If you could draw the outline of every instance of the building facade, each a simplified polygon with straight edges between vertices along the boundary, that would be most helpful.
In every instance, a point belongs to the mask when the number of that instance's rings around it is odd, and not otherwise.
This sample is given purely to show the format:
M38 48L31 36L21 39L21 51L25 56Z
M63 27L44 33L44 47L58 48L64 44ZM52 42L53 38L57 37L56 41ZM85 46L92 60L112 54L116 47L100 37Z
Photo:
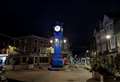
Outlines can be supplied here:
M16 65L19 64L36 64L45 63L43 64L47 63L45 64L49 63L50 55L47 50L47 48L51 47L50 46L49 39L46 38L33 35L28 36L18 37L17 37L15 41L15 46L18 53L19 54L12 55L14 56L9 56L8 64L11 64L13 61Z
M47 55L47 51L46 51L48 47L50 47L49 39L37 36L33 35L29 36L25 36L17 38L16 42L16 46L19 50L20 51L25 53L26 54L30 54L28 55L33 54L44 56L45 56L46 53Z
M0 34L0 54L8 54L12 51L10 51L10 46L14 46L15 45L15 41L16 39L7 35L3 34Z
M28 65L27 67L32 64L32 65L37 66L40 64L50 64L50 60L52 55L54 52L54 48L51 46L54 46L50 43L50 39L52 38L46 38L33 35L28 36L18 37L15 38L2 34L0 36L0 53L5 54L7 53L8 55L6 59L6 64L9 65L21 65L21 67L25 67L22 65ZM65 44L61 44L63 45L62 48L62 54L68 55L70 51L69 50L70 46L68 41L66 38Z
M94 32L95 39L96 39L97 53L101 53L102 54L106 52L107 51L108 52L113 49L116 48L115 40L114 29L114 25L113 20L108 17L109 16L104 15L103 21L101 22L100 23L97 31L96 29Z
M9 57L8 64L12 64L10 63L15 62L16 66L18 64L31 64L38 65L36 64L41 64L45 63L43 64L49 64L50 62L50 58L51 60L52 55L54 52L53 44L50 43L50 39L48 38L41 37L33 35L29 36L17 37L15 41L15 45L14 45L16 48L16 52L17 50L18 54L10 56ZM64 45L63 43L62 50L62 54L64 54L68 55L69 50L69 46L70 46L68 43L68 39L67 41Z
M106 15L105 14L102 21L100 21L98 28L94 31L94 35L96 42L96 62L101 65L105 68L109 70L108 71L112 73L116 67L115 58L116 58L118 54L118 50L119 40L118 41L119 37L119 34L118 34L120 31L120 30L116 30L116 28L120 28L119 26L120 26L118 22L120 21L115 21L114 18L111 18Z

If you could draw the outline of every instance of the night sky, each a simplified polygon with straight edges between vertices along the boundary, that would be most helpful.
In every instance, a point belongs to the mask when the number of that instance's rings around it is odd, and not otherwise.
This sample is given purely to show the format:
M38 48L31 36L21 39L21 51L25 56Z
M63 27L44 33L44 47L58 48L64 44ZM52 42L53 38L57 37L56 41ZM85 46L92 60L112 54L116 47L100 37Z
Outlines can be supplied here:
M93 29L94 29L100 17L104 15L107 12L119 12L120 10L120 1L118 0L47 0L13 0L5 1L7 0L3 0L1 1L0 2L0 28L1 28L0 32L6 34L13 36L17 36L34 34L40 36L50 37L52 35L51 30L52 32L52 28L56 23L56 21L63 23L64 33L65 37L66 37L70 40L73 49L81 49L85 48L86 49L91 36L92 36Z

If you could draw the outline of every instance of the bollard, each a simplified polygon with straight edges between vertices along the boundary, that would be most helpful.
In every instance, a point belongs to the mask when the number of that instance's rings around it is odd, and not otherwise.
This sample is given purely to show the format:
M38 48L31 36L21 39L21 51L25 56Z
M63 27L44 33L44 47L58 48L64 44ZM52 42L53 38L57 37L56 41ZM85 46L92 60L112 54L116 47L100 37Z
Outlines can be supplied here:
M104 78L103 75L100 75L100 82L104 82Z

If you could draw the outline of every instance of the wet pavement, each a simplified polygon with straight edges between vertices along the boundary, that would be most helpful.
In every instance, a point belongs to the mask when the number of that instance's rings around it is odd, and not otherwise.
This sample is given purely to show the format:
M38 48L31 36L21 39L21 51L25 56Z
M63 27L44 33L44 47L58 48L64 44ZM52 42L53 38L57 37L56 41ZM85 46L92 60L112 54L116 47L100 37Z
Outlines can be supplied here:
M80 66L76 65L77 66L67 66L63 69L65 70L59 71L50 71L46 69L42 70L44 69L40 70L33 70L35 71L31 70L27 70L15 71L11 71L7 72L7 77L10 78L8 82L101 82L92 78L92 73ZM110 79L110 82L120 82L120 81L111 81Z
M26 70L22 71L10 71L7 73L7 77L13 79L20 80L18 81L11 81L14 82L21 82L19 81L28 82L85 82L92 77L90 72L82 68L79 68L79 70L74 70L73 72L73 69L68 71L69 70L61 71L52 71L44 70L30 71Z

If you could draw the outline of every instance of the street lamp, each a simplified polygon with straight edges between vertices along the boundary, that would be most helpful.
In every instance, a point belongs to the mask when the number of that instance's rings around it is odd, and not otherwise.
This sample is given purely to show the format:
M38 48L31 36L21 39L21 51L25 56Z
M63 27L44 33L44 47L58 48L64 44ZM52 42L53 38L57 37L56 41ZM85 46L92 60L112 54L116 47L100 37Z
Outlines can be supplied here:
M53 42L53 40L50 40L51 45Z
M55 42L58 42L60 40L57 38L55 38Z
M106 40L107 44L106 42L107 47L107 51L109 51L111 45L110 44L110 40L112 36L109 34L108 34L105 36L107 41Z
M86 53L89 53L89 50L86 50Z
M87 58L89 54L89 50L86 50L86 56Z
M109 33L107 36L106 34L106 39L111 39L111 35Z
M68 41L65 39L62 41L65 43Z

